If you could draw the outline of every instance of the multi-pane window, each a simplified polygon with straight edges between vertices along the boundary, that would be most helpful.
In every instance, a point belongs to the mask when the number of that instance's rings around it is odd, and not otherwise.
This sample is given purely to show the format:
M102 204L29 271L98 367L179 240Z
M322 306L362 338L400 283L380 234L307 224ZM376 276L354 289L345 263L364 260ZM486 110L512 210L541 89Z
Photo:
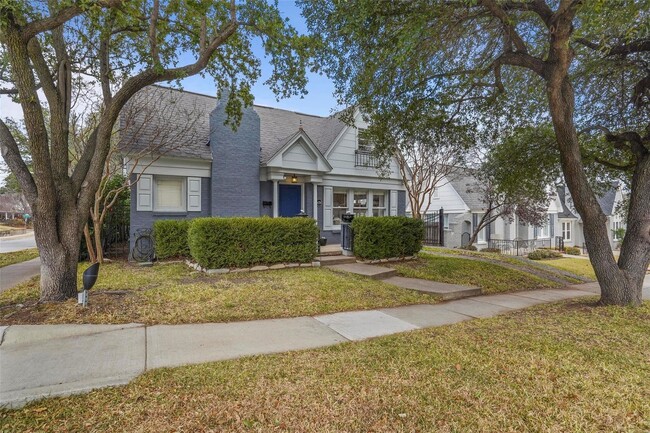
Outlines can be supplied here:
M366 129L359 129L358 132L358 150L361 152L370 152L374 149L372 143L369 138L368 133Z
M619 237L620 239L621 230L623 227L622 221L613 221L612 223L613 237L614 240L620 240Z
M357 216L363 216L367 215L368 202L367 197L367 192L360 192L354 191L353 213Z
M182 177L155 176L154 187L154 211L168 212L183 211L186 211L185 189L186 179Z
M333 225L340 225L342 220L342 215L347 212L348 204L348 196L347 191L338 190L334 190L333 195Z
M537 237L542 238L546 238L550 236L550 222L548 216L546 220L538 229L538 232Z
M444 222L444 229L448 230L449 228L449 214L444 214L443 220Z
M372 216L386 216L386 197L384 193L373 192Z
M569 241L571 240L571 236L572 222L562 222L562 236L565 241Z

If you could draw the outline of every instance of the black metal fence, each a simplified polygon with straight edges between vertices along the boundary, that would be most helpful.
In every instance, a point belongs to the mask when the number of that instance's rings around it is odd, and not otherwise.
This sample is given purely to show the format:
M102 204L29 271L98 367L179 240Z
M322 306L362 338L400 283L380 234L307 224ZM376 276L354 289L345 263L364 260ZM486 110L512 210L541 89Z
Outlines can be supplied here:
M441 208L436 214L426 214L422 216L425 229L425 234L423 242L425 245L436 246L444 246L444 210Z
M499 249L502 254L520 256L526 255L534 250L542 248L551 248L551 238L545 239L532 239L524 240L518 239L512 240L490 239L488 243L489 248Z
M559 251L564 251L565 247L564 242L564 238L561 236L556 236L555 239L555 249Z
M115 259L128 258L129 250L130 222L130 210L128 202L118 202L113 208L108 211L103 224L101 234L101 244L104 257ZM82 237L82 243L80 253L80 260L87 260L89 257L84 237ZM89 228L92 238L94 235L94 228L91 220L89 218Z
M371 152L359 150L355 150L355 166L360 167L358 166L365 167L377 167L378 163L377 159Z

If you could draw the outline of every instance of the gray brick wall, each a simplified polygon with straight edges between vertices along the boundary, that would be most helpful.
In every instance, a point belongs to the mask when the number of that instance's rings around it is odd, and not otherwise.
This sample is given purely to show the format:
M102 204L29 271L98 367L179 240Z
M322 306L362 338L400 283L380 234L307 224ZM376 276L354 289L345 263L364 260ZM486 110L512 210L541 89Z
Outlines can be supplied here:
M241 122L236 132L223 123L227 117L224 108L224 103L219 103L210 116L210 143L213 157L212 170L212 178L213 186L212 191L211 212L212 216L260 216L260 195L259 167L260 161L260 121L259 117L252 107L245 109Z
M162 219L190 219L200 217L205 217L210 216L210 203L211 199L210 188L210 178L201 178L201 212L147 212L137 211L137 183L131 190L130 223L130 252L133 249L136 237L136 233L138 229L152 229L154 221ZM135 182L136 176L135 174L131 176L131 182Z

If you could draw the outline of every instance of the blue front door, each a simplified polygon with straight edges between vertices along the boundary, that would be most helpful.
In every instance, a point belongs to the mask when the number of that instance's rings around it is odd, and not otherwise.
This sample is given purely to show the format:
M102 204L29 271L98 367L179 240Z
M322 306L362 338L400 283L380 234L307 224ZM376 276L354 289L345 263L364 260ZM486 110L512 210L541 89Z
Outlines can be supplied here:
M300 213L301 209L301 185L289 185L279 184L279 215L282 217L293 217Z

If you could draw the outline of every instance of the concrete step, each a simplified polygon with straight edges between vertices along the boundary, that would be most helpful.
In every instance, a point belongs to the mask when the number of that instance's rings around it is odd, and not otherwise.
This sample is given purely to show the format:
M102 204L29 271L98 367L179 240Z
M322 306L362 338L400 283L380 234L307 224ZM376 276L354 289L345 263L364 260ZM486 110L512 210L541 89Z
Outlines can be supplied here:
M331 269L336 271L347 272L368 277L374 279L381 280L395 276L398 272L394 269L380 266L357 263L352 263L348 264L339 264L331 266Z
M323 251L322 248L318 256L340 256L342 255L342 251L340 249L338 250Z
M322 255L317 258L320 262L322 266L330 266L344 264L351 264L356 263L356 258L352 256L334 255Z
M451 284L419 279L394 276L383 280L387 283L395 285L399 287L439 296L444 300L448 300L480 295L482 290L477 287Z

